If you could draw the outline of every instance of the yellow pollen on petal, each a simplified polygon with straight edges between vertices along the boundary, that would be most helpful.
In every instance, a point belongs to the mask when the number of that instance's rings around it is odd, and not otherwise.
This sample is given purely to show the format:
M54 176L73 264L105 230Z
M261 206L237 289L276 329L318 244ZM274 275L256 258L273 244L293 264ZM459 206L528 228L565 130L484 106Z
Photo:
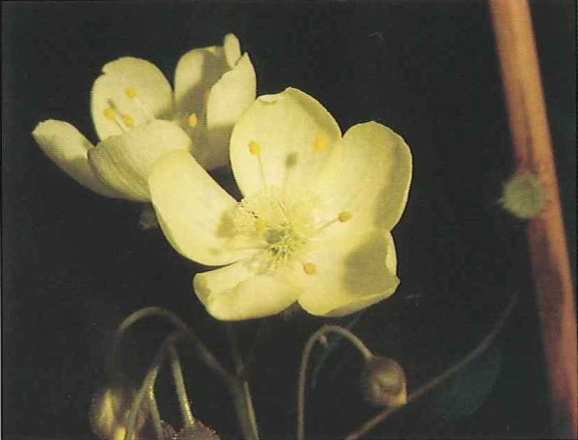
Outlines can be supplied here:
M347 211L343 211L338 214L338 220L342 223L344 223L348 221L352 218L352 216L351 212Z
M129 127L133 127L135 125L135 121L133 117L128 114L123 114L122 117L123 122Z
M134 98L137 96L137 92L135 88L133 87L127 87L125 90L125 92L126 96L130 98Z
M253 141L252 140L249 144L249 151L252 155L257 156L259 156L261 153L261 146L257 143Z
M304 272L308 275L314 275L316 272L317 274L317 267L314 263L308 262L303 264L303 268Z
M313 142L313 148L316 152L320 152L324 151L328 148L329 144L329 140L327 136L323 133L318 133L320 134L317 134Z
M187 121L188 125L192 128L196 127L198 123L198 118L196 114L194 113L192 113L188 116Z
M108 119L112 121L115 121L117 116L117 113L115 109L111 107L107 107L103 112L104 116Z

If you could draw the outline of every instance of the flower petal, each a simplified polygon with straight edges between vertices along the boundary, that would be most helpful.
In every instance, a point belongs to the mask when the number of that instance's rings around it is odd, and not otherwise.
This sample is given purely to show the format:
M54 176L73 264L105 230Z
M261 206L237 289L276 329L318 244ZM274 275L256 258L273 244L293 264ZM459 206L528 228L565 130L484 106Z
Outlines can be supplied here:
M188 52L181 57L176 67L174 80L175 88L175 106L178 113L186 117L193 113L204 123L204 116L206 109L207 94L210 89L229 68L226 61L223 48L214 46L200 49L194 49Z
M305 264L312 263L316 269L310 274L299 274L304 289L298 300L301 306L310 314L324 316L343 316L369 306L393 294L399 283L396 273L397 262L394 244L391 234L375 230L370 233L364 233L351 236L340 242L335 240L307 256Z
M226 60L230 68L232 68L236 65L239 60L241 56L240 44L238 39L235 34L230 33L226 35L225 34L223 47Z
M295 184L302 187L307 187L325 161L334 144L341 138L341 132L336 122L320 103L310 96L296 89L289 88L279 94L261 96L253 103L236 124L231 137L231 161L236 180L243 194L247 196L259 191L264 185L281 187Z
M97 78L93 85L91 99L91 109L93 121L99 138L103 140L112 135L122 134L123 130L121 127L128 128L132 126L141 124L154 118L163 119L170 119L173 112L173 100L171 86L161 71L153 64L143 59L128 57L123 57L108 63L102 68L103 74Z
M156 164L149 178L150 195L160 224L167 239L178 252L190 259L206 265L222 265L231 263L255 253L255 249L235 246L233 226L229 214L237 205L236 201L219 186L195 160L187 152L179 151L170 153Z
M225 165L229 162L229 140L234 125L255 99L256 93L256 78L255 71L248 54L244 54L233 69L222 76L211 89L208 96L207 107L208 148L201 152L200 162L209 170Z
M374 227L391 230L398 221L406 205L412 173L412 158L409 148L402 138L390 129L375 122L370 122L352 126L346 133L342 141L337 145L318 179L312 186L312 190L322 199L329 218L341 212L346 211L352 215L351 226L358 230Z
M194 288L197 295L212 316L221 320L240 320L258 318L278 314L296 301L300 289L291 282L290 272L277 271L273 273L257 273L252 266L252 259L247 259L229 266L196 275L194 279Z
M67 122L55 120L47 120L38 124L32 133L34 138L44 153L62 170L79 183L84 186L103 196L112 197L120 197L120 195L112 189L103 184L95 175L88 162L87 153L94 146L76 128Z
M88 152L88 158L97 176L129 200L146 201L150 200L147 179L153 165L162 155L174 150L185 150L189 152L192 148L191 141L187 134L175 124L167 121L157 120L138 126L124 134L109 137Z

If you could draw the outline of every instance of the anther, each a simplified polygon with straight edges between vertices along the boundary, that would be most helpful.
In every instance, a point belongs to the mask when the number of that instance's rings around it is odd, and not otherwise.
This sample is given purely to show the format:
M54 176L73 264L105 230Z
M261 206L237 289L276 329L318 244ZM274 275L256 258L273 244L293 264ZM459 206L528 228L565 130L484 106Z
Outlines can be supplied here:
M303 264L303 268L304 272L308 275L314 275L317 271L317 267L314 263L308 262Z
M129 87L125 89L125 93L127 97L131 98L135 98L137 96L137 92L135 88L133 87Z
M338 220L342 223L344 223L348 221L352 218L352 216L351 212L347 211L343 211L338 214Z
M320 152L325 150L327 149L329 145L329 140L328 138L325 134L321 133L315 137L313 144L313 148L316 152Z
M126 131L127 127L129 124L125 121L123 116L119 115L116 109L111 106L110 106L103 110L103 113L105 117L105 118L115 123L121 131Z
M134 118L128 114L123 114L122 117L123 122L129 127L133 127L135 124Z
M257 143L253 141L252 140L249 144L249 151L252 155L257 156L259 156L261 153L261 146Z
M110 107L107 107L103 112L104 116L108 119L112 121L115 121L117 116L117 113L114 108Z
M196 127L198 123L198 118L196 114L194 113L192 113L188 116L187 121L188 125L192 128Z

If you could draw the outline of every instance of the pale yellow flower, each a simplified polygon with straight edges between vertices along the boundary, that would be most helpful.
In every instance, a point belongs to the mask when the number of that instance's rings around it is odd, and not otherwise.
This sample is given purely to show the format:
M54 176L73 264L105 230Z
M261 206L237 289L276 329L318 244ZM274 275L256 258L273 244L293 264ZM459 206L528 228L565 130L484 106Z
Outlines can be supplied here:
M223 267L195 275L194 290L211 315L221 320L239 320L277 314L296 302L313 315L342 316L369 306L393 294L399 283L396 273L396 252L390 231L398 221L405 207L412 171L411 153L404 140L390 129L375 122L354 125L342 136L339 126L319 102L301 91L290 88L279 94L262 96L253 103L236 124L231 137L230 154L235 178L244 198L239 203L225 192L187 152L172 152L156 163L149 179L151 198L164 233L176 250L186 257L202 264Z
M233 125L239 117L255 99L256 89L255 71L247 54L241 55L238 39L231 33L224 38L224 45L192 50L181 57L176 68L173 91L167 79L154 64L140 58L124 57L108 63L102 69L103 73L94 82L91 94L91 114L100 142L95 146L72 125L64 121L48 120L36 125L33 135L42 150L64 171L81 184L102 195L140 201L149 201L147 178L153 163L168 151L181 150L190 152L208 170L228 164L228 142Z

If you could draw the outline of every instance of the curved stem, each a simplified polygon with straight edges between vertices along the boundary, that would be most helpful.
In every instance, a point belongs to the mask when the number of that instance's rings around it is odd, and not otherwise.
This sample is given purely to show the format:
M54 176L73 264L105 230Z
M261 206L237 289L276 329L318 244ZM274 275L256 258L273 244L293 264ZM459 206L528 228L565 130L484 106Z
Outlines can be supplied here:
M476 347L462 359L439 375L419 388L408 396L407 403L401 406L386 408L375 416L371 418L354 431L347 435L344 440L356 440L373 429L391 415L403 408L408 404L420 398L439 385L451 377L484 352L491 344L503 326L507 318L510 314L516 302L517 295L515 293L512 297L508 305L492 329L480 343L477 347Z
M248 382L240 376L244 369L238 348L233 348L238 375L232 374L226 370L188 325L173 313L165 309L157 307L148 307L139 310L128 316L119 326L116 332L109 360L109 366L114 369L118 359L118 351L122 338L127 330L137 322L147 317L156 316L166 318L179 329L164 340L153 361L146 375L142 385L133 402L129 418L125 440L133 440L137 417L148 389L154 384L160 367L168 348L174 344L177 339L184 338L194 347L197 356L204 362L207 367L220 376L232 395L234 404L238 415L241 428L247 440L259 440L257 426ZM181 408L189 408L183 381L182 386L177 384ZM184 417L187 423L193 424L194 420L189 409L184 409ZM236 340L232 338L233 347L236 347ZM182 378L182 369L180 374L176 374Z
M305 434L305 393L306 371L311 352L316 341L328 333L336 333L346 338L360 353L366 362L374 356L362 341L350 331L339 326L331 325L325 325L310 336L305 345L302 355L298 381L297 396L297 440L304 440Z
M225 369L188 325L173 313L165 309L158 307L146 307L130 314L119 326L116 331L114 336L113 345L108 362L109 367L114 371L119 371L120 369L116 367L118 360L118 352L123 336L130 327L142 319L154 316L165 318L181 331L186 338L191 342L195 349L199 358L212 370L220 376L228 384L234 377Z
M151 366L148 371L138 392L133 401L131 409L128 416L127 429L124 440L134 440L137 421L138 416L145 398L153 388L161 365L166 354L167 349L181 334L178 332L170 335L164 340L156 354Z
M182 416L185 426L192 426L195 422L190 408L189 401L184 381L182 369L178 353L174 344L169 345L169 353L171 360L171 367L180 408Z

